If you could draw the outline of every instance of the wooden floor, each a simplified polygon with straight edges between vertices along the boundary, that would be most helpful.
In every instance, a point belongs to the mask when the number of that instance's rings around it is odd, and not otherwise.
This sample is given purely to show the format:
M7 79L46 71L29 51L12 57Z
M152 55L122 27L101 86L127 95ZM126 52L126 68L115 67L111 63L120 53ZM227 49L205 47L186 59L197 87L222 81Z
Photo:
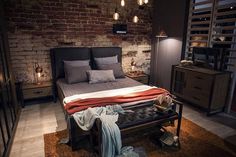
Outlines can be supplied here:
M61 106L57 103L49 102L51 103L46 103L27 106L23 108L18 126L10 155L10 157L44 157L44 147L43 134L48 133L55 132L66 128L66 123L64 119L64 115L62 111ZM221 114L211 117L206 117L205 113L200 112L195 110L195 109L188 106L184 106L184 112L183 110L184 117L192 121L202 127L214 133L223 138L226 138L233 135L236 135L236 118L225 114Z

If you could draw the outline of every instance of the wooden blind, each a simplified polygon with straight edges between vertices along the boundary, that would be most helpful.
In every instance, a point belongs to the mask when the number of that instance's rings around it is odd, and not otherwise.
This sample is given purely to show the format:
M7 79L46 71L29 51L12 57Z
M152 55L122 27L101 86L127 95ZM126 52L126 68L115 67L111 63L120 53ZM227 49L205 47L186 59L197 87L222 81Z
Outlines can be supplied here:
M212 16L214 0L190 0L190 4L188 21L186 50L186 56L192 57L191 56L193 46L194 47L205 47L209 46L209 41L211 28Z
M191 57L193 47L216 47L225 48L227 51L227 61L226 59L228 70L232 71L236 61L236 4L235 0L190 0L189 16L188 21L188 25L186 45L186 57Z
M225 48L227 51L226 61L227 69L228 70L233 72L235 68L236 64L236 1L234 0L215 0L214 5L214 9L212 21L211 35L210 40L210 47L218 47Z

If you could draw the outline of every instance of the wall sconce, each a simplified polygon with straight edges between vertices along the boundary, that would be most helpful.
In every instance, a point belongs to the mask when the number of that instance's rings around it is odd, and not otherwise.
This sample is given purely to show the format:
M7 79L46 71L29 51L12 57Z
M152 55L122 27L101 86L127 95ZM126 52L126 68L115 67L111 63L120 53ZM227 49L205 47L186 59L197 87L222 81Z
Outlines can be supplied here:
M37 80L36 78L36 84L41 84L40 81L41 75L43 71L43 68L38 65L40 64L36 63L35 64L35 70L37 77L36 76Z

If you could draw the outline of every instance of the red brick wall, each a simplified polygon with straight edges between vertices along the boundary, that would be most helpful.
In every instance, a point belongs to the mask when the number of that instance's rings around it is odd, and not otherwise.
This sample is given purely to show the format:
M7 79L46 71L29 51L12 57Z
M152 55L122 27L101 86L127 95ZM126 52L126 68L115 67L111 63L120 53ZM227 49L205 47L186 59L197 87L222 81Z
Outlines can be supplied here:
M8 31L11 55L11 59L13 66L13 70L18 81L34 82L34 63L37 62L44 68L44 76L43 80L47 80L51 79L50 61L49 50L54 47L71 46L121 46L123 49L124 60L123 65L125 71L129 70L130 61L133 56L137 63L137 68L148 72L149 67L150 51L151 19L150 20L151 7L151 3L143 9L139 9L136 0L126 0L126 5L124 9L119 6L119 11L122 12L121 17L123 23L127 23L128 29L128 34L124 35L114 35L112 32L112 26L115 22L112 17L116 4L116 0L41 0L14 0L17 2L7 1L5 5L5 13L8 25ZM138 15L140 19L139 23L135 24L131 21L134 14Z

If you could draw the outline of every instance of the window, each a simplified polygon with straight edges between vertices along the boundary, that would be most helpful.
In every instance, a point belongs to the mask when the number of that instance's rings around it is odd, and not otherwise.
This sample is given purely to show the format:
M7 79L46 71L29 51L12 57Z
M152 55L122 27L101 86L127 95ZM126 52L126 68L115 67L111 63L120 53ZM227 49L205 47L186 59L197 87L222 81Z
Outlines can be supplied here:
M234 71L236 64L235 65L236 59L236 4L235 0L191 0L190 3L188 23L187 39L186 48L186 57L191 58L192 54L192 47L209 47L226 48L226 60L227 70Z

